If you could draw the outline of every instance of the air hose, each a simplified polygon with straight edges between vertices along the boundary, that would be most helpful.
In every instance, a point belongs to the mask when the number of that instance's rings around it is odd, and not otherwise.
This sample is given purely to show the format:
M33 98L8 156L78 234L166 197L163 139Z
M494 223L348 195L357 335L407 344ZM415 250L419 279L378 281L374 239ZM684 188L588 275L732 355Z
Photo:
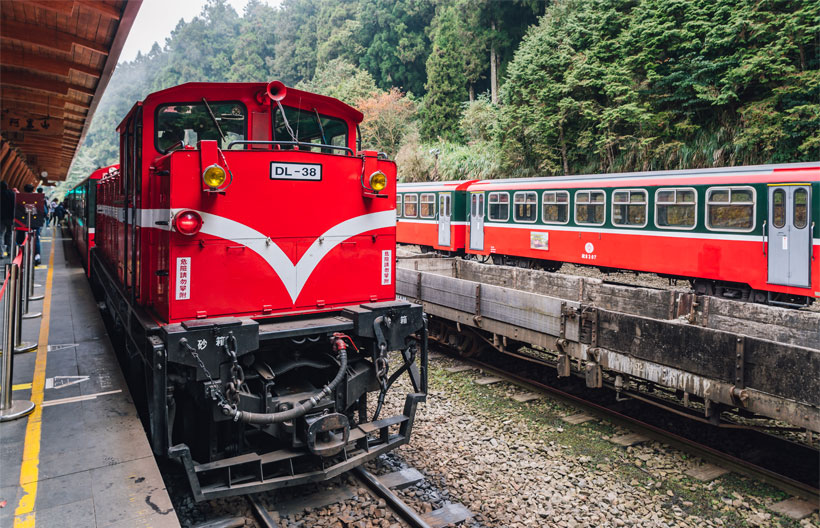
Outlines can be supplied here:
M305 415L323 399L331 394L344 377L347 365L346 345L340 335L334 334L333 350L337 352L340 364L339 369L334 379L321 390L306 401L298 404L291 408L283 411L271 413L257 413L239 410L235 407L226 403L222 404L223 413L232 417L235 422L240 422L259 425L265 425L285 422Z

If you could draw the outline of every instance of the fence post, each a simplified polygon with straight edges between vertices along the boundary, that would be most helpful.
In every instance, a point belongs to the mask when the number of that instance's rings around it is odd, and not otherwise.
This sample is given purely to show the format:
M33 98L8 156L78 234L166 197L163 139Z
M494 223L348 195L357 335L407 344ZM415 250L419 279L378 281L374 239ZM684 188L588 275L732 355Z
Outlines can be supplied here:
M6 265L9 270L4 297L4 309L2 322L4 331L3 337L4 345L2 355L2 362L0 366L0 395L0 422L13 420L25 416L33 411L35 405L30 401L12 399L13 361L13 352L15 352L14 340L16 325L16 319L19 314L19 303L15 302L20 291L19 268L16 264Z
M22 319L30 319L40 317L42 312L29 312L30 293L33 288L33 276L34 268L33 264L34 258L34 250L35 246L34 233L31 226L31 212L28 210L27 217L28 236L24 248L24 255L23 262L21 267L23 280L21 285L22 289L23 308Z
M16 307L14 320L12 321L14 330L14 348L13 346L14 353L22 353L32 351L39 345L35 342L22 341L22 324L23 314L25 310L24 301L24 276L23 278L25 268L27 248L28 244L23 244L22 250L24 253L21 261L21 265L17 267L18 273L17 286L14 297L10 299Z
M34 251L36 247L36 240L32 242L32 257L30 267L30 275L28 297L29 301L35 301L44 299L45 295L43 294L35 295L34 290L35 286L42 286L39 284L35 284L35 272L34 255Z

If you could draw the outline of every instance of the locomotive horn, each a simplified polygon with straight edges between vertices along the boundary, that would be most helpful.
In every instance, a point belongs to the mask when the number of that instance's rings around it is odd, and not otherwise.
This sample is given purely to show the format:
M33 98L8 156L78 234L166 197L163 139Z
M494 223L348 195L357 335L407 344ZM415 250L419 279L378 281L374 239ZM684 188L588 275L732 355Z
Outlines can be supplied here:
M267 86L267 94L270 99L274 101L281 101L285 97L287 92L287 88L283 82L279 81L271 81Z

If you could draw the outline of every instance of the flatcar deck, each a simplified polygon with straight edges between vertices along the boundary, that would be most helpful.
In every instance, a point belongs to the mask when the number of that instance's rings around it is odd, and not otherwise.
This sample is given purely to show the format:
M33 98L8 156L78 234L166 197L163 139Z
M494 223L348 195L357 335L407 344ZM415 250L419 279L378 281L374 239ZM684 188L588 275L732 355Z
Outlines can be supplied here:
M32 303L33 311L43 311L42 318L24 320L23 340L40 342L37 351L14 356L13 399L34 401L35 412L24 418L0 424L0 505L0 526L131 527L135 526L174 527L179 524L107 334L83 269L69 240L61 238L57 229L50 243L51 229L43 228L43 249L49 267L36 270L35 276L46 299Z

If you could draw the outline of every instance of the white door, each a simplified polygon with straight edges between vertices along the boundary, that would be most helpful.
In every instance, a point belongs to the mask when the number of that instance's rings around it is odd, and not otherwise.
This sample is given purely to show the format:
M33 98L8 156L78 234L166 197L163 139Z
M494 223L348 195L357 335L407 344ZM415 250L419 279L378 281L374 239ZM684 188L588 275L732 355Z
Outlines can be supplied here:
M810 287L810 272L812 241L811 232L810 185L781 184L769 186L769 207L767 235L768 239L768 282L773 284L803 287Z
M484 235L483 231L484 221L484 193L471 193L470 206L470 249L475 250L483 250L484 242Z
M451 193L439 193L439 200L438 237L438 245L448 247L451 245Z

